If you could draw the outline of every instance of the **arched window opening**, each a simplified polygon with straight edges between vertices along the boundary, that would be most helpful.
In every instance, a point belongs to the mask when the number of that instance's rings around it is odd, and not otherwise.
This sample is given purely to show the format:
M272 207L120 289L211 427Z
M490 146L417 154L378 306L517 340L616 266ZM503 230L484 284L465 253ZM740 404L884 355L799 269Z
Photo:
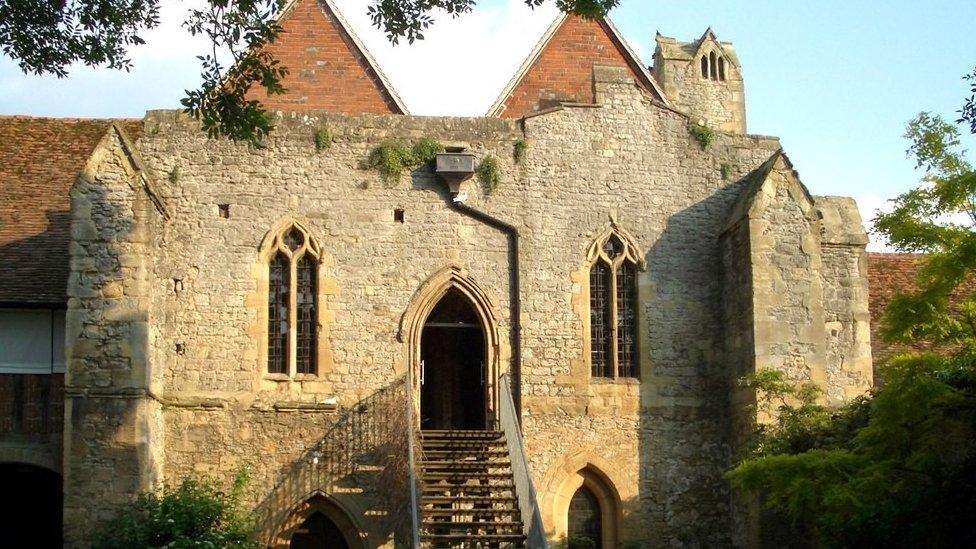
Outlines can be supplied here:
M602 513L598 497L585 485L577 490L570 502L568 514L568 521L567 544L569 549L599 549L603 547L603 528Z
M319 549L323 548L336 549L349 549L349 545L338 526L327 517L319 512L314 512L303 522L293 534L289 544L289 549Z
M725 62L725 58L720 56L718 59L718 70L719 80L726 81Z
M712 80L718 80L717 58L716 54L712 51L709 55L709 63L710 75Z
M590 253L591 266L589 276L590 355L592 376L598 378L639 378L638 328L638 268L643 268L643 262L639 258L639 252L616 233L610 231Z
M268 316L267 371L273 374L317 374L318 302L317 298L320 255L318 246L303 227L293 222L275 233L266 247L263 257L268 257Z
M707 56L703 55L701 59L701 75L703 79L709 79L709 65Z

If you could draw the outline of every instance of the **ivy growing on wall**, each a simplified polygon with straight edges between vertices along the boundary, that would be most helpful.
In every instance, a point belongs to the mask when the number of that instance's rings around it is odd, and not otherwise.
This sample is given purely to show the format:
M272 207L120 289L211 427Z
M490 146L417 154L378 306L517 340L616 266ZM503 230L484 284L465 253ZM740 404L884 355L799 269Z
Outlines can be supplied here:
M520 139L515 142L513 149L513 157L516 163L520 164L524 161L527 154L528 148L528 142L524 139Z
M699 143L703 150L705 150L714 142L716 135L714 131L703 123L689 125L689 131L695 140Z
M476 175L484 187L486 194L492 194L497 188L501 181L501 170L499 162L494 156L486 156L476 169Z
M317 152L320 152L331 147L333 143L333 136L330 130L326 127L322 127L315 132L314 139L315 147Z
M401 178L405 170L421 166L429 163L435 159L437 154L445 150L443 145L431 138L422 138L410 146L401 141L395 140L387 141L373 149L363 165L367 169L374 169L378 171L382 179L388 184L394 183Z

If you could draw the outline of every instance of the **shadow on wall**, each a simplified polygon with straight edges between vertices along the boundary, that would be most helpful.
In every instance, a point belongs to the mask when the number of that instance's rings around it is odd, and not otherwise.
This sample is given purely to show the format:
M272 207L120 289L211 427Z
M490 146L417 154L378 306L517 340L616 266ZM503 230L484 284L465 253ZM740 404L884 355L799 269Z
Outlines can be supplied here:
M729 396L730 380L723 351L724 335L722 322L723 274L720 237L743 182L720 189L709 197L671 216L662 234L646 256L648 268L643 286L650 284L651 299L644 302L642 312L648 334L643 348L639 438L639 501L627 502L634 510L643 509L643 521L638 525L641 536L640 547L687 546L724 547L732 546L729 486L722 476L731 463Z
M364 547L377 547L392 535L397 547L409 545L410 531L407 444L406 392L405 377L401 378L354 405L341 415L320 440L284 469L276 485L256 509L259 519L259 535L273 547L287 547L293 533L316 507L307 503L324 496L343 507L356 530Z

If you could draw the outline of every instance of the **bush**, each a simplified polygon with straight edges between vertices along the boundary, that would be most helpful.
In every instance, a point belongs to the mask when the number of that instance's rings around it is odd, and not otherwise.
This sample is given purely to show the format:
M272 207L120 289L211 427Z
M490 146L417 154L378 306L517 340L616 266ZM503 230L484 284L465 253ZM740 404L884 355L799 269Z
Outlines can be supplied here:
M102 526L96 533L93 548L100 549L160 548L175 549L204 547L211 548L228 548L257 549L260 545L251 539L255 529L255 518L241 509L240 501L247 479L243 472L237 476L229 493L222 491L212 479L185 478L177 487L164 487L161 493L141 494L136 503Z

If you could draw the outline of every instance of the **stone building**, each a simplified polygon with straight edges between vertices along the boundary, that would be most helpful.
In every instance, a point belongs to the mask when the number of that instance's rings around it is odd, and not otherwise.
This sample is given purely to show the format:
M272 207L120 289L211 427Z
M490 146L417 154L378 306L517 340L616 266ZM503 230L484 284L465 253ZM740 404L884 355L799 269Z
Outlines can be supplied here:
M413 117L330 0L297 0L284 12L280 55L292 69L287 94L274 100L278 126L261 149L209 137L178 111L151 111L141 120L87 121L0 117L0 247L8 261L0 274L1 472L21 486L47 481L47 521L62 521L66 546L84 546L93 526L145 491L196 473L228 480L245 467L252 477L249 504L260 518L259 539L271 547L401 547L482 544L544 546L547 540L592 538L599 547L756 546L759 525L722 479L751 425L754 396L737 381L760 368L782 369L793 380L818 382L830 404L842 404L873 386L866 235L852 199L811 196L776 138L746 134L743 68L732 46L709 32L690 44L659 36L652 69L644 66L610 22L560 16L484 118ZM366 167L382 152L430 139L447 152L398 176ZM41 518L12 509L25 524Z

